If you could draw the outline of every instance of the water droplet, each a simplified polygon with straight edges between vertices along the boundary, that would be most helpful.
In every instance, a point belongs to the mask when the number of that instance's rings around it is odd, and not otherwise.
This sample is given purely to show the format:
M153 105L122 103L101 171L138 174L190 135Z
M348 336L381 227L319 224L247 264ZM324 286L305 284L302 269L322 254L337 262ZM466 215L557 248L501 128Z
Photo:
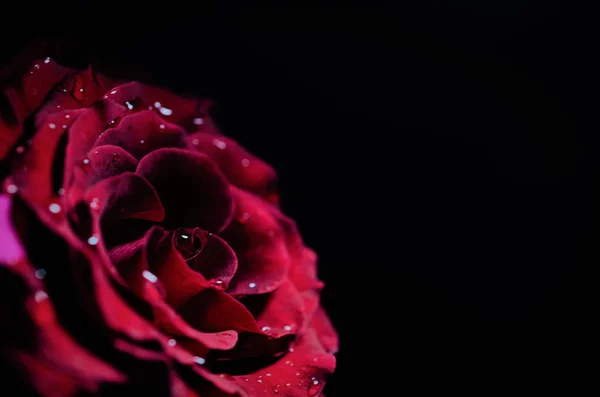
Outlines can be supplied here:
M83 161L84 164L89 164L90 162L91 161L87 158L84 158Z
M302 375L298 372L296 372L296 376L300 376Z
M61 207L59 204L55 203L51 203L48 208L50 212L56 214L60 213L61 209Z
M84 92L84 88L80 88L79 92L80 90L80 92Z
M37 64L35 64L34 67L35 69L39 69L41 67Z
M249 381L249 378L247 378L243 379L247 382Z
M68 126L65 124L63 124L62 127L63 129L67 129Z
M267 326L263 326L261 330L264 332L271 330L271 328ZM251 288L253 288L252 286Z
M176 345L177 342L175 341L177 340L171 339L168 340L168 345L172 347Z
M45 269L41 268L35 271L35 276L36 278L41 280L44 279L47 273Z
M220 289L225 289L225 283L221 280L215 280L212 284L215 288Z
M161 103L157 101L154 103L154 105L156 108L160 108L161 107Z
M269 377L273 375L271 373L267 373L266 376Z
M97 245L99 241L99 237L95 235L93 235L89 237L87 241L89 245L93 246Z
M160 107L159 112L164 115L167 116L168 116L172 115L173 111L171 109L164 107Z
M58 191L58 194L62 196L63 195L65 194L65 190L64 188L60 188Z
M114 90L109 93L113 95L117 93L117 90Z
M194 356L193 360L197 363L201 365L205 363L205 359L201 357L195 356Z
M18 187L14 184L8 184L6 187L6 192L10 194L14 194L18 192Z
M273 388L273 392L276 394L279 394L280 390L279 388L281 387L278 385L277 385Z
M49 123L49 125L48 125L50 129L55 129L56 127L57 126L53 123Z
M156 283L158 281L158 277L149 271L145 270L142 273L143 277L152 283Z
M319 394L321 391L323 387L319 382L315 380L309 386L307 390L307 394L309 397L313 397Z
M192 140L192 144L196 146L197 145L199 144L199 139L195 138Z
M295 349L293 348L295 347L291 347L287 350L291 353L292 351L293 353Z
M198 117L193 119L193 123L196 125L202 125L204 122L203 118Z
M65 117L66 119L70 119L68 118L72 117L68 114L66 114Z
M163 130L165 129L165 125L163 124L159 125L158 128L161 128L159 129Z
M256 283L252 282L248 284L249 288L254 288L256 287Z
M291 383L286 383L286 386L289 386L287 387L291 386Z
M99 209L99 199L97 198L93 198L90 203L89 205L90 207L91 208L95 210Z
M204 242L201 234L196 232L196 230L189 230L185 228L180 228L175 231L175 245L178 250L182 255L186 261L190 261L198 256L202 250L204 246Z
M250 160L247 158L243 158L241 161L241 165L244 167L248 167L250 164Z
M143 140L144 139L140 140L140 144L144 144L146 142Z
M40 302L48 298L48 296L44 291L38 290L35 294L35 301L39 303Z
M18 146L16 149L16 153L20 154L24 153L25 149L25 147L23 146Z
M50 62L51 58L49 57L47 57L44 61L44 63L48 64Z
M284 330L289 331L291 331L292 327L290 325L286 325L285 327L284 325Z
M114 154L113 152L112 161L114 162L118 161L120 157L120 155L119 154L115 152Z
M262 380L260 379L259 378L258 383L262 383Z
M226 149L227 146L225 142L219 139L215 138L214 138L212 142L214 146L222 150Z

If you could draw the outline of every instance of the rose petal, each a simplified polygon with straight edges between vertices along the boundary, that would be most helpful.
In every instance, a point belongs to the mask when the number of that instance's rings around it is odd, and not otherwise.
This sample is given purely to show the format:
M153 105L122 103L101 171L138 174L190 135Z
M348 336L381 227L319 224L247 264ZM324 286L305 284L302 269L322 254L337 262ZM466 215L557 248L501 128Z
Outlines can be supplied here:
M188 227L199 227L212 232L217 232L226 227L231 218L234 204L225 178L220 172L216 166L207 156L189 151L180 149L167 148L157 150L144 157L139 163L136 172L146 178L155 188L166 210L166 217L163 223L167 228Z
M154 306L154 321L155 325L171 336L177 338L181 343L183 339L200 342L202 346L198 346L188 343L187 347L197 355L206 356L206 349L231 349L237 340L237 333L232 331L215 334L203 333L191 327L167 305L163 301L162 297L155 293L156 288L160 289L164 288L155 284L160 283L152 273L148 273L148 258L155 255L156 246L164 235L162 229L155 227L146 234L144 238L132 243L113 249L110 254L112 261L128 284L137 295L149 301Z
M12 82L4 90L3 95L8 101L9 109L6 111L12 116L10 120L5 120L0 123L0 158L4 158L15 143L22 133L22 126L24 121L43 101L54 85L66 76L72 70L59 65L52 60L39 59L27 65L25 68L15 65L11 74Z
M169 147L185 147L183 139L185 133L183 129L175 124L165 122L164 120L153 112L148 110L128 115L122 119L117 127L108 129L100 136L96 142L95 146L107 145L119 146L123 148L138 160L147 154L157 149Z
M339 338L328 316L322 307L319 307L312 319L312 325L319 340L319 341L327 353L337 353L339 348Z
M131 172L127 172L103 180L91 187L86 193L85 197L91 208L95 210L105 218L114 219L142 219L155 222L160 222L165 217L165 211L157 194L151 184L140 175Z
M319 343L314 330L310 328L299 340L293 351L275 363L257 372L246 375L235 376L237 384L253 396L265 396L314 397L320 394L327 378L333 371L335 367L335 357L325 352Z
M91 151L87 163L84 158L84 164L90 164L87 173L88 180L86 185L90 186L102 179L128 172L134 172L137 165L137 160L130 154L123 149L117 146L106 145L96 147Z
M234 295L241 294L258 294L272 291L284 282L290 266L290 259L285 242L285 238L277 221L268 210L271 204L251 194L234 187L230 188L236 203L235 221L223 232L222 236L232 247L238 256L238 269L230 284L228 292Z
M241 147L237 142L225 137L217 137L212 134L202 133L195 133L186 137L186 141L189 147L197 150L208 155L219 167L231 183L242 189L250 191L270 200L277 201L276 185L277 177L275 170L266 163L251 154Z
M111 101L104 100L96 102L93 106L77 113L75 118L72 110L64 113L65 120L75 120L69 130L69 137L67 149L65 157L65 175L64 179L68 185L71 181L71 174L74 169L84 167L84 160L88 157L88 153L93 146L97 139L110 124L112 120L116 120L125 114L125 109ZM70 119L66 119L67 115Z
M11 210L11 197L0 193L0 241L2 241L2 248L0 251L0 266L9 266L24 258L25 254L19 241L10 216Z
M172 235L174 245L191 268L205 277L214 286L218 288L225 289L233 276L237 268L237 257L234 251L223 239L216 235L205 231L199 228L192 229L188 228L179 228Z
M169 122L180 125L189 131L196 131L201 130L215 134L219 134L218 130L209 114L209 110L211 106L211 102L206 100L201 100L193 98L187 98L177 95L166 89L149 86L135 81L118 86L107 92L106 96L121 104L131 103L138 98L143 102L144 106L162 117Z

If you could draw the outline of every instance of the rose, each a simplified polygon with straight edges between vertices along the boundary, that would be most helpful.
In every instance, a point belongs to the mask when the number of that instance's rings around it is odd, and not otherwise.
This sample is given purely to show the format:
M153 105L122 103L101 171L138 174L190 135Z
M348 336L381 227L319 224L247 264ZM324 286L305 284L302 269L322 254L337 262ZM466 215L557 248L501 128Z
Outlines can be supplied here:
M316 276L316 254L304 245L295 224L279 210L275 170L220 133L209 114L210 102L177 96L169 91L134 82L116 82L89 69L81 72L65 68L48 58L37 61L4 85L0 134L4 194L0 198L0 268L2 284L2 357L18 376L11 377L11 383L25 377L18 386L46 396L69 396L80 393L116 395L245 395L314 396L320 393L325 380L334 368L337 336L318 301L322 283Z

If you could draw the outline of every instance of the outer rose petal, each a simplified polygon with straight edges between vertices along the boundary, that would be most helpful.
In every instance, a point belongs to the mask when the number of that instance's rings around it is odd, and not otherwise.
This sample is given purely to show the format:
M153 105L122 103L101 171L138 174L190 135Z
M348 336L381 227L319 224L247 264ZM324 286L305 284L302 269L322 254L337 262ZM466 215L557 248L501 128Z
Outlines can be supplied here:
M312 325L319 340L325 351L329 353L337 353L339 348L339 341L338 336L328 316L325 312L322 307L319 307L316 312L312 320Z
M41 104L52 87L72 70L61 66L50 59L40 59L29 64L29 71L25 70L21 67L17 66L13 73L13 82L5 88L3 94L9 102L14 120L8 121L0 118L0 159L4 158L22 133L22 125L25 119Z
M210 101L182 97L162 88L153 87L134 81L115 87L107 93L106 98L110 98L121 104L131 103L138 99L142 101L144 106L160 115L168 121L182 126L189 131L196 131L200 130L214 134L220 134L209 114L209 110L211 105Z
M179 227L199 227L212 232L217 232L223 229L229 222L231 218L234 204L225 178L214 164L207 156L180 149L166 148L154 151L143 158L139 163L136 172L146 178L155 188L166 210L166 218L163 222L165 226L173 229ZM188 205L181 205L183 199Z
M112 145L122 147L134 157L139 160L147 154L157 149L171 147L184 147L184 143L183 139L185 132L182 128L174 124L167 123L153 112L147 110L125 116L116 128L111 128L102 133L96 142L95 146L104 145Z
M0 193L0 241L2 241L2 248L0 251L0 265L10 265L24 258L25 253L18 239L10 218L11 202L11 197Z
M285 238L278 223L269 211L271 204L251 194L231 186L231 190L236 202L236 210L235 221L223 232L223 236L234 249L238 256L238 269L230 284L228 292L234 295L241 294L258 294L272 291L284 282L290 266L290 259L285 242Z
M322 390L327 376L332 373L335 367L335 357L325 352L319 343L314 330L310 329L301 336L299 342L293 350L274 364L265 368L258 372L247 375L235 376L238 385L254 396L316 397Z
M221 170L233 184L242 189L250 191L267 199L276 201L276 196L275 187L277 176L276 171L263 161L257 158L245 150L237 143L229 138L216 136L206 133L196 133L188 136L186 139L188 146L206 154L218 165Z

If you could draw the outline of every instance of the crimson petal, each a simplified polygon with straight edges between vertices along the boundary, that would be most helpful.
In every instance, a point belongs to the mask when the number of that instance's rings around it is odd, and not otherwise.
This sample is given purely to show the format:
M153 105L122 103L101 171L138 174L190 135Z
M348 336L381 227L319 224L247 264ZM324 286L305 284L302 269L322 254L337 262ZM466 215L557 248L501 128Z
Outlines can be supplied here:
M290 259L285 242L285 237L278 223L269 210L272 205L260 198L234 187L230 187L236 202L236 221L231 223L222 235L238 255L238 269L230 284L228 291L234 295L260 294L272 291L285 281L290 265Z
M242 189L250 191L272 201L277 201L276 186L277 175L274 169L266 163L248 152L236 142L228 138L206 133L194 133L185 138L189 147L206 154L218 165L221 170L227 177L231 183Z
M134 157L140 159L147 154L159 148L172 147L184 147L184 143L183 138L185 131L177 125L166 122L160 117L153 112L148 110L124 116L118 126L107 130L100 136L96 142L96 146L103 145L112 145L122 147Z
M84 159L84 168L89 162L89 168L87 172L87 186L92 185L100 180L127 172L134 172L137 165L137 160L130 154L123 149L117 146L106 145L104 146L99 146L90 152L88 159Z
M166 210L166 217L163 223L166 227L173 229L179 227L200 227L211 232L217 232L226 227L231 218L234 204L225 178L216 166L207 156L186 150L170 148L163 148L155 151L145 156L139 163L136 172L146 178L155 188Z

